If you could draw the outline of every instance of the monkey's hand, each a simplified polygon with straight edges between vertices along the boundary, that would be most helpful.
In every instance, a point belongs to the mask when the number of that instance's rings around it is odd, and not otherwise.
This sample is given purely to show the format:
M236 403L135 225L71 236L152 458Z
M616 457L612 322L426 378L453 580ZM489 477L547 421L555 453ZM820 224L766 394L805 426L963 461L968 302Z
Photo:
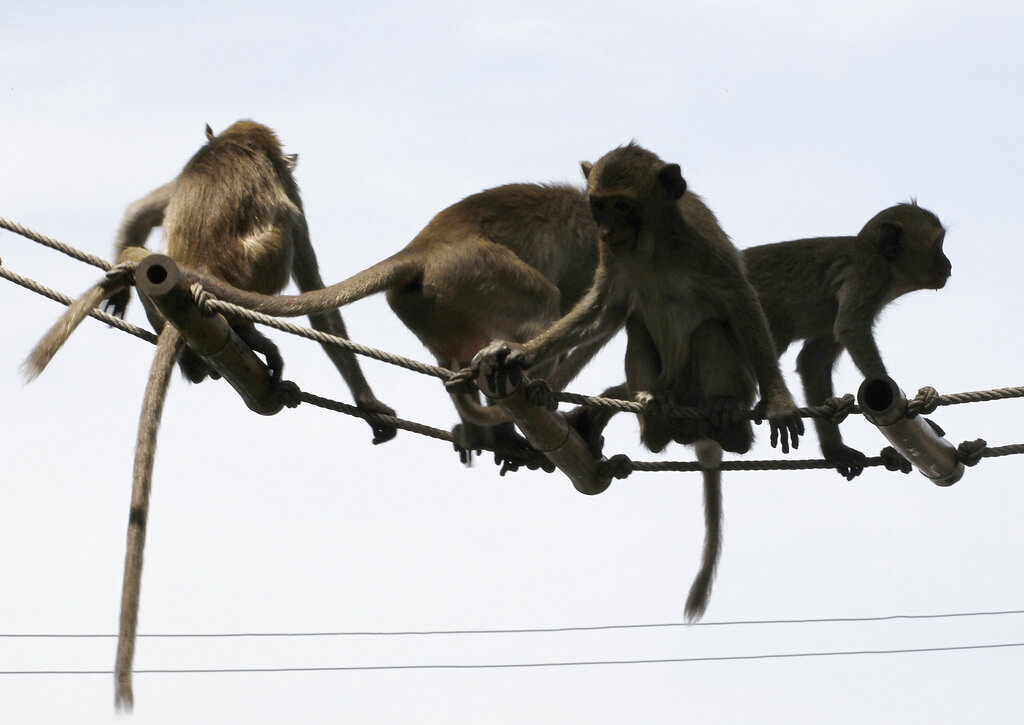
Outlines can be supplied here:
M822 451L825 459L834 464L837 471L849 481L851 481L863 472L866 456L859 451L843 444L827 445L822 443Z
M522 370L530 368L533 361L524 345L503 341L495 341L480 350L471 361L472 372L485 394L496 397L505 397L520 383Z
M358 399L356 402L357 407L364 411L371 412L394 417L396 412L390 407L371 396L369 399ZM386 442L394 438L397 433L397 428L385 424L368 421L373 433L372 443L375 445Z
M130 300L130 289L126 288L118 291L105 300L102 310L119 318L123 319L125 314L128 303Z
M767 418L771 429L770 444L776 448L780 441L782 452L789 454L790 442L795 450L799 445L799 436L804 434L804 425L795 404L788 395L776 395L767 400L761 400L755 408L755 422L758 423Z

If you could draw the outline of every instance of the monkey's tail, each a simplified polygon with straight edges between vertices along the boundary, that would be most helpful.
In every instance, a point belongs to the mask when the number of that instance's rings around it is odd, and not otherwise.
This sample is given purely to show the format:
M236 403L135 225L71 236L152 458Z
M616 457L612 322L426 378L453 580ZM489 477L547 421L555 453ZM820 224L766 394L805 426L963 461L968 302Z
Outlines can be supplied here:
M123 283L112 285L106 280L87 291L79 299L72 303L61 317L38 343L26 359L22 367L27 382L31 382L41 373L78 326L92 310L108 297L124 287Z
M692 584L686 603L685 614L688 621L695 621L702 617L708 604L720 554L722 541L722 504L721 471L722 448L718 443L707 439L703 439L696 442L695 449L698 460L705 468L703 472L704 486L704 501L706 532L701 567Z
M140 588L153 468L158 430L170 378L177 358L183 348L183 340L178 330L168 323L158 337L157 349L146 388L139 424L133 474L133 484L128 529L115 674L116 680L115 706L119 709L131 710L133 704L132 669L138 615Z

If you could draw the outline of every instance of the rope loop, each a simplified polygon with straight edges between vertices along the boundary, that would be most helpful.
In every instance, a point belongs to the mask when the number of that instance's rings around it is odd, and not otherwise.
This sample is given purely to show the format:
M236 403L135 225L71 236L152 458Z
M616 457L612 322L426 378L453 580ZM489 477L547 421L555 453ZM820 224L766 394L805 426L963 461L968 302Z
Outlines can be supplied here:
M920 414L930 414L937 408L940 401L940 397L937 391L930 386L926 386L919 389L917 396L908 403L906 415L911 418L918 416Z
M957 449L957 460L966 466L970 467L976 465L982 458L987 448L987 442L980 438L973 441L965 441L960 444Z
M475 393L478 389L471 368L464 368L460 370L452 373L448 379L444 381L444 385L448 393L453 394L458 394Z
M881 450L880 455L883 464L887 470L894 471L899 471L905 474L909 474L913 469L912 464L893 447L889 446Z
M218 299L211 293L207 292L203 286L197 282L190 283L190 291L195 302L198 308L203 315L209 317L216 315L217 311L210 304Z
M822 402L821 408L824 408L824 418L829 422L837 425L842 423L853 412L855 405L855 397L849 393L839 397L831 397Z

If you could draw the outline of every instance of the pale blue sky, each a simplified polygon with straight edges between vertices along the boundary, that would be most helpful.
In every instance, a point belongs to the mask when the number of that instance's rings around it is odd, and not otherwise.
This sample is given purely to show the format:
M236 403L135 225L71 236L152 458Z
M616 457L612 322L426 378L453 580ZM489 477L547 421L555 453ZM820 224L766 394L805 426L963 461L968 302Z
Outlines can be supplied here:
M471 192L510 181L578 181L578 164L633 138L681 167L739 246L806 236L851 234L880 209L913 196L944 219L953 276L946 290L911 294L886 312L876 330L890 373L910 393L927 384L944 393L1020 385L1021 246L1023 9L1007 2L896 2L835 6L801 3L174 3L36 3L0 10L0 215L105 256L126 204L173 176L204 140L202 129L249 117L270 125L300 158L297 173L324 278L334 282L398 250L438 211ZM565 477L524 471L501 478L488 462L466 470L445 445L408 435L374 448L364 423L308 408L258 418L223 384L186 385L176 375L165 414L157 460L140 621L141 633L321 632L496 629L678 622L704 537L698 476L638 473L593 499L578 495ZM560 668L137 676L134 722L587 723L731 722L1007 722L1017 720L1023 648L946 653ZM873 616L1024 609L1021 460L985 460L950 489L873 468L851 484L828 472L725 475L725 551L706 622ZM0 356L0 633L115 633L136 421L152 349L143 343L87 321L40 379L24 387L17 366L61 308L9 283L0 283L4 315ZM140 640L136 664L141 669L531 663L919 648L1024 642L1024 615L949 620L678 628L481 636ZM0 715L11 723L114 722L112 676L0 676ZM114 640L0 639L0 671L112 668ZM439 383L368 360L363 368L378 394L404 416L448 429L457 419ZM1024 442L1020 401L942 408L935 416L954 442L982 437L994 445ZM75 295L96 281L95 270L0 231L3 265ZM342 311L354 339L425 361L427 352L377 297ZM287 359L286 374L308 390L348 400L347 392L317 346L273 332ZM622 341L605 350L571 389L593 393L622 378ZM636 445L636 423L622 415L609 431L609 449L653 460ZM848 441L873 455L886 443L863 419L844 426ZM855 392L860 378L845 356L835 378L840 392ZM782 361L795 392L794 349ZM676 446L661 458L691 460L692 452ZM798 453L819 455L813 432ZM777 455L761 442L752 457ZM128 318L144 325L137 303Z

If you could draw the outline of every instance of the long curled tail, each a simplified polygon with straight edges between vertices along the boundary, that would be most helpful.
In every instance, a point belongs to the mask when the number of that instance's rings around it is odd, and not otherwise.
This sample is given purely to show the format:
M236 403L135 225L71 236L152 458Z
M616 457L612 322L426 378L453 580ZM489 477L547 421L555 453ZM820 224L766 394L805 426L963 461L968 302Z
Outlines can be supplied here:
M79 325L102 301L124 289L128 285L124 270L115 266L102 282L91 288L72 304L33 349L23 364L26 382L31 382L41 373Z
M115 706L119 709L129 710L133 707L132 670L138 615L140 588L153 468L158 431L169 382L176 360L183 347L183 340L179 331L172 325L167 324L159 335L156 353L145 392L138 430L133 476L133 484L128 529L115 674L116 680Z
M687 620L692 622L700 619L707 608L721 550L723 513L722 508L721 471L722 448L719 444L710 440L704 439L696 442L695 451L699 462L703 466L704 502L706 532L701 567L693 582L686 602L685 613Z

